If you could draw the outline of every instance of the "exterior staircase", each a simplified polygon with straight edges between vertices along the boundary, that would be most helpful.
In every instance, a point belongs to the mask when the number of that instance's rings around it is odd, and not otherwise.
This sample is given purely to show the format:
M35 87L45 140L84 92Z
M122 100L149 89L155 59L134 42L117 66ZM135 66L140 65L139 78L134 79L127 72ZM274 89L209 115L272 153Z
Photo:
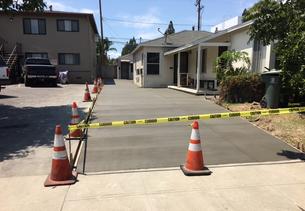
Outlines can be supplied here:
M21 45L20 43L16 43L14 47L11 51L7 51L5 47L6 42L1 37L0 40L0 54L3 58L7 65L10 71L10 78L11 82L16 82L20 77L21 72L21 68L20 59L22 58L21 49Z

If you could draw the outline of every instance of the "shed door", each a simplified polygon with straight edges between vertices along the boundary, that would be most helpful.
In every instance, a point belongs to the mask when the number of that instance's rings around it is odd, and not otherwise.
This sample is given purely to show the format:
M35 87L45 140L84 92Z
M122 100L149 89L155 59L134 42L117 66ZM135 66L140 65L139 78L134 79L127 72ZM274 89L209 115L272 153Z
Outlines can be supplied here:
M121 62L121 79L129 79L129 63L127 62Z

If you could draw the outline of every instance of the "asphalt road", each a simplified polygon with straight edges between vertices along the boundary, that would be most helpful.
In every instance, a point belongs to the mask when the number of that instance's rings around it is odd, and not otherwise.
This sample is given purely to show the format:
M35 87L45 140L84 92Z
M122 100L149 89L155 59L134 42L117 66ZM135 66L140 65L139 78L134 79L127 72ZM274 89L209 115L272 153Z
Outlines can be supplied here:
M115 128L89 129L89 134L86 163L86 172L91 172L154 168L167 167L177 167L181 164L184 163L191 131L190 123L170 123L172 124L148 125L143 126L138 125ZM130 120L144 118L164 117L171 116L218 112L223 112L227 110L211 102L207 101L202 96L195 96L185 93L163 88L158 89L136 88L131 81L123 80L116 80L113 84L109 83L105 85L101 94L99 97L93 114L94 122L121 120ZM285 160L295 158L299 154L294 149L242 119L238 118L232 119L220 119L200 121L200 132L206 164L222 164L276 161ZM82 152L78 167L79 171L82 171L82 167L84 151Z
M66 127L70 120L71 110L71 102L76 101L81 109L79 109L80 114L84 116L84 111L87 106L81 102L83 95L84 85L60 85L56 88L50 87L26 87L22 84L17 85L11 85L0 92L0 177L48 174L50 172L51 164L53 142L55 125L61 123L64 133L68 133Z

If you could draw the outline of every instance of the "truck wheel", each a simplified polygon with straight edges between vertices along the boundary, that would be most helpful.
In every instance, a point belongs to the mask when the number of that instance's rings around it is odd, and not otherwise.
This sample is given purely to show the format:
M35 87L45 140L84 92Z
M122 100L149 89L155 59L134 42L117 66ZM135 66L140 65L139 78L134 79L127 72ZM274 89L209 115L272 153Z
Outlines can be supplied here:
M54 87L57 87L57 80L56 79L51 81L51 85Z

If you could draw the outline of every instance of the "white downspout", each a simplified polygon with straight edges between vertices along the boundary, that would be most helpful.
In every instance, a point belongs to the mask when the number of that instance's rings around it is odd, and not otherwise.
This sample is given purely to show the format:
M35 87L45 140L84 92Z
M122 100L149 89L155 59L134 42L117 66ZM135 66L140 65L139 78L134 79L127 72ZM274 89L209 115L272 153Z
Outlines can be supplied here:
M177 67L177 86L180 87L181 86L180 79L180 54L181 54L179 51L178 55L178 59L177 64L178 62Z

